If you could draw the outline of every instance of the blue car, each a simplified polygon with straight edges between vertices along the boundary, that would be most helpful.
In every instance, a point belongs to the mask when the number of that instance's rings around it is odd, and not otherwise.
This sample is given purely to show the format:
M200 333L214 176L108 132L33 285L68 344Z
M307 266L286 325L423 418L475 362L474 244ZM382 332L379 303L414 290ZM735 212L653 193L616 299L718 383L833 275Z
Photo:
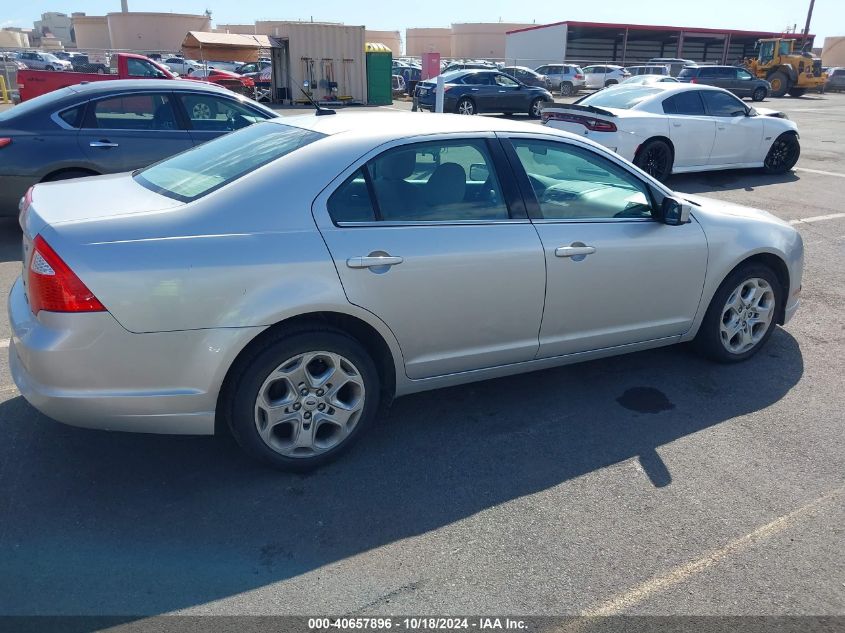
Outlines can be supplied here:
M539 118L543 105L554 102L550 92L542 87L527 86L510 76L497 70L469 69L449 72L442 75L446 85L444 97L444 111L467 115L483 113L525 113L534 118ZM415 104L418 109L433 111L435 107L436 91L436 78L418 83L414 97Z

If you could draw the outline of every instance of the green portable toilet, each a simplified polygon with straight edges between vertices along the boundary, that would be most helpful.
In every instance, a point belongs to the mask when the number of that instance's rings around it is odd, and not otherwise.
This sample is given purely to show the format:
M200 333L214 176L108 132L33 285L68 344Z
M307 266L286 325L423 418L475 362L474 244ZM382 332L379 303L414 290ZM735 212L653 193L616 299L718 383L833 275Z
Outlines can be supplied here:
M367 90L368 104L373 105L392 105L392 51L382 43L365 43L366 58Z

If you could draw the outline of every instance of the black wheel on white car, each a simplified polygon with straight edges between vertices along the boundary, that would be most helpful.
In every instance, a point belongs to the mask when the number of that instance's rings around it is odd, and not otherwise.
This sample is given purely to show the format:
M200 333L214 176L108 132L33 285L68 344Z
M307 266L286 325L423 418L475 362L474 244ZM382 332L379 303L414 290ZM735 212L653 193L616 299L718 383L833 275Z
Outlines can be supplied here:
M654 139L647 142L641 146L634 159L634 164L647 173L658 180L663 181L667 179L671 174L674 159L672 149L667 142L658 139Z
M763 101L767 95L767 90L762 86L755 89L752 94L752 101L757 102Z
M560 92L561 96L571 96L574 92L574 85L570 82L562 82Z
M544 101L542 98L535 98L531 103L528 112L530 118L540 118Z
M761 264L751 263L742 266L732 272L719 287L713 297L694 341L694 345L700 353L717 362L732 363L748 359L762 348L774 329L783 298L783 290L775 273L768 267Z
M456 108L456 113L463 115L472 115L476 114L475 104L472 99L466 97L462 97L458 102Z
M222 411L236 440L248 455L281 470L303 472L325 464L337 458L355 442L377 415L380 395L380 380L374 362L360 343L338 330L316 328L286 335L280 332L277 338L265 341L251 356L240 360L221 400Z
M605 82L605 87L610 87L610 86L618 84L618 81L616 80L610 79Z
M768 152L764 160L764 170L769 173L780 174L790 171L798 161L800 154L800 145L796 133L783 133L773 143Z

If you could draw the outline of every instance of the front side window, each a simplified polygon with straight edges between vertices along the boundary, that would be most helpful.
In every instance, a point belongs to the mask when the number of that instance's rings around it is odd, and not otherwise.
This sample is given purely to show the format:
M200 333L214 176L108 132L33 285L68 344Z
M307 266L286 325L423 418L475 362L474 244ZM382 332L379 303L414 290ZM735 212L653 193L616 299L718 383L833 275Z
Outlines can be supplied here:
M474 140L438 141L400 146L387 151L367 163L334 192L328 202L329 213L335 223L379 220L391 222L449 222L507 220L509 216L485 141Z
M730 117L745 116L747 111L745 105L738 99L732 95L727 93L708 90L702 91L701 95L704 101L708 111L711 116L724 117Z
M189 119L191 129L210 131L230 131L240 129L271 117L263 116L252 109L232 99L216 96L193 94L179 94L178 97L186 111Z
M135 173L134 178L141 185L157 193L185 202L196 199L238 179L253 171L324 137L324 135L310 130L273 123L265 122L225 135L153 165Z
M512 139L512 143L518 157L527 174L539 206L542 218L556 220L598 220L615 218L640 219L652 217L650 198L646 184L605 158L589 150L567 144L541 140Z
M494 80L497 85L505 87L509 87L516 88L519 84L511 78L505 75L501 74L494 75Z
M737 70L737 75L738 79L743 80L749 80L753 79L753 76L747 71L740 69Z
M179 128L173 106L168 96L163 94L131 94L99 100L93 103L85 127L90 128L121 130L174 130Z

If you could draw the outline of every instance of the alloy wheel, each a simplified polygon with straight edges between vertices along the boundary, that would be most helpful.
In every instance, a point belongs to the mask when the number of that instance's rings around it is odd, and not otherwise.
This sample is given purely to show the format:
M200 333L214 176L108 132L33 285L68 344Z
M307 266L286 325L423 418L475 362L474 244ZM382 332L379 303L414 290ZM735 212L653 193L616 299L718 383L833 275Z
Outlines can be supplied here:
M654 144L647 148L640 161L641 167L645 172L654 177L661 178L666 172L669 164L670 156L669 151L661 144Z
M541 100L537 99L532 103L531 110L531 114L533 118L538 118L541 116L542 108L542 104Z
M791 167L794 163L796 148L794 140L788 136L782 136L775 141L765 159L764 165L770 170L777 171L787 166Z
M732 354L742 354L754 348L764 337L770 326L774 316L775 294L770 284L764 279L755 277L745 280L733 290L723 308L720 321L720 339L725 349Z
M313 457L337 447L351 434L362 415L366 396L363 378L355 365L345 357L333 352L313 351L292 357L276 368L264 381L258 392L255 403L255 425L262 440L269 448L286 457L297 458Z
M474 115L474 106L472 101L466 99L461 101L458 105L458 113L462 115Z

